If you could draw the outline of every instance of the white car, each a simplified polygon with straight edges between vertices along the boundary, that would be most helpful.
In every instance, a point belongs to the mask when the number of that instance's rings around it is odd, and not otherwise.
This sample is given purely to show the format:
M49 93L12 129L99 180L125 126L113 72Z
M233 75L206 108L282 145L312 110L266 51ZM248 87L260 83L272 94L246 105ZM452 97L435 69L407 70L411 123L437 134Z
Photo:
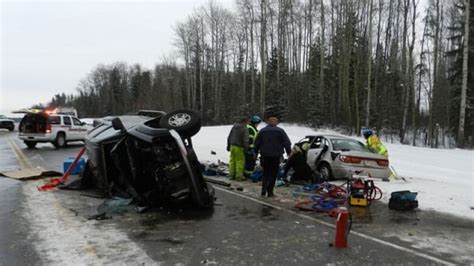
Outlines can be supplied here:
M51 114L44 112L38 112L36 113L27 113L20 122L19 129L19 138L30 148L34 148L38 142L50 142L57 148L61 148L66 146L67 142L74 141L84 141L84 139L91 127L82 122L76 117L70 115L60 114Z
M373 152L366 147L362 142L348 137L328 134L329 135L313 135L307 136L295 144L301 147L306 143L310 144L307 153L307 164L314 170L316 170L322 174L325 179L337 179L348 178L353 174L359 172L364 172L369 173L371 177L380 178L386 178L390 176L389 162L388 158Z

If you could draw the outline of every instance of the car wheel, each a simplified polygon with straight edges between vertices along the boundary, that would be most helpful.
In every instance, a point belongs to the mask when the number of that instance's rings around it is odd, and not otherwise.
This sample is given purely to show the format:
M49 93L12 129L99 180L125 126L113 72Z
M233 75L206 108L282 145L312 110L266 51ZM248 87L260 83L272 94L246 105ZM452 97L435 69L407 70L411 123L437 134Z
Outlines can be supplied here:
M11 132L15 131L14 130L14 126L10 127L8 130Z
M318 171L322 176L325 180L333 180L334 178L333 174L332 176L332 172L331 168L328 163L324 162L323 162L321 163L320 163L317 169L318 169Z
M32 149L33 147L34 149L37 143L33 141L24 141L24 142L28 148Z
M189 137L193 136L198 133L201 127L201 119L200 114L194 111L190 110L178 110L169 113L163 116L160 120L160 126L164 128L176 130L181 136L185 137Z
M54 144L55 147L59 149L60 148L62 148L66 146L66 137L64 133L60 132L59 134L58 132L56 139L53 144Z

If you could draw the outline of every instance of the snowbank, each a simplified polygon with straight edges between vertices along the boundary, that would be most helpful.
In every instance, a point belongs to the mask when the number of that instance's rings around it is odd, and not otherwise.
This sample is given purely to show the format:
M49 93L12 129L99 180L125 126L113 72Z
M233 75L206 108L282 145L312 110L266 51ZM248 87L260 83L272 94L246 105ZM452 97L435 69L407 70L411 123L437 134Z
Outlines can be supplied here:
M455 149L450 150L444 149L434 149L387 143L390 162L398 174L406 178L407 182L400 180L388 182L375 182L384 192L383 200L388 202L391 192L399 190L406 190L417 191L420 209L437 211L474 219L474 195L474 151ZM228 153L226 149L226 138L232 126L221 126L203 127L199 133L193 138L193 143L199 159L204 162L228 161ZM307 135L317 133L308 127L286 124L280 125L287 132L293 144ZM322 133L338 134L339 133L325 129L317 132ZM217 153L212 156L211 151Z

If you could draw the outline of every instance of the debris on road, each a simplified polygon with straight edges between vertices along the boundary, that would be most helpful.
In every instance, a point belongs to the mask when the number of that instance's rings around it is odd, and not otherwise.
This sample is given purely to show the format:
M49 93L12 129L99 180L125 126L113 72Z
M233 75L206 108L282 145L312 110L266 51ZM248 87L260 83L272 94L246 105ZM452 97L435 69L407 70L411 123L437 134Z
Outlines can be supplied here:
M62 176L62 173L56 171L46 170L42 168L28 168L26 169L22 169L15 171L8 171L0 172L0 176L2 176L22 181L35 180L45 178Z
M90 220L100 220L98 221L103 220L112 219L112 216L111 216L104 212L105 213L101 213L89 216L87 219Z
M227 187L231 186L231 183L225 180L214 178L210 176L204 176L204 178L207 182L223 186Z

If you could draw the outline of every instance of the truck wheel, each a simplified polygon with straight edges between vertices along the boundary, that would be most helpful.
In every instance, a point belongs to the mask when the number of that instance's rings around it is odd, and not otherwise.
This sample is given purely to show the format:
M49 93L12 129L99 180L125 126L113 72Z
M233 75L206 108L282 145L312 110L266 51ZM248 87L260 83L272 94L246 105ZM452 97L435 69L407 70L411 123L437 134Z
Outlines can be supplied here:
M321 173L322 177L326 180L334 180L334 175L333 177L331 168L328 163L324 162L323 162L319 164L317 168L318 172Z
M35 147L37 143L38 142L31 141L27 141L25 140L24 142L29 149L35 148Z
M181 136L186 138L191 137L198 133L201 127L201 119L200 114L194 111L190 110L178 110L169 113L163 116L160 120L160 126L164 128L176 130Z
M66 146L66 137L64 133L63 132L59 132L61 133L58 133L56 139L53 144L57 149L62 148Z

